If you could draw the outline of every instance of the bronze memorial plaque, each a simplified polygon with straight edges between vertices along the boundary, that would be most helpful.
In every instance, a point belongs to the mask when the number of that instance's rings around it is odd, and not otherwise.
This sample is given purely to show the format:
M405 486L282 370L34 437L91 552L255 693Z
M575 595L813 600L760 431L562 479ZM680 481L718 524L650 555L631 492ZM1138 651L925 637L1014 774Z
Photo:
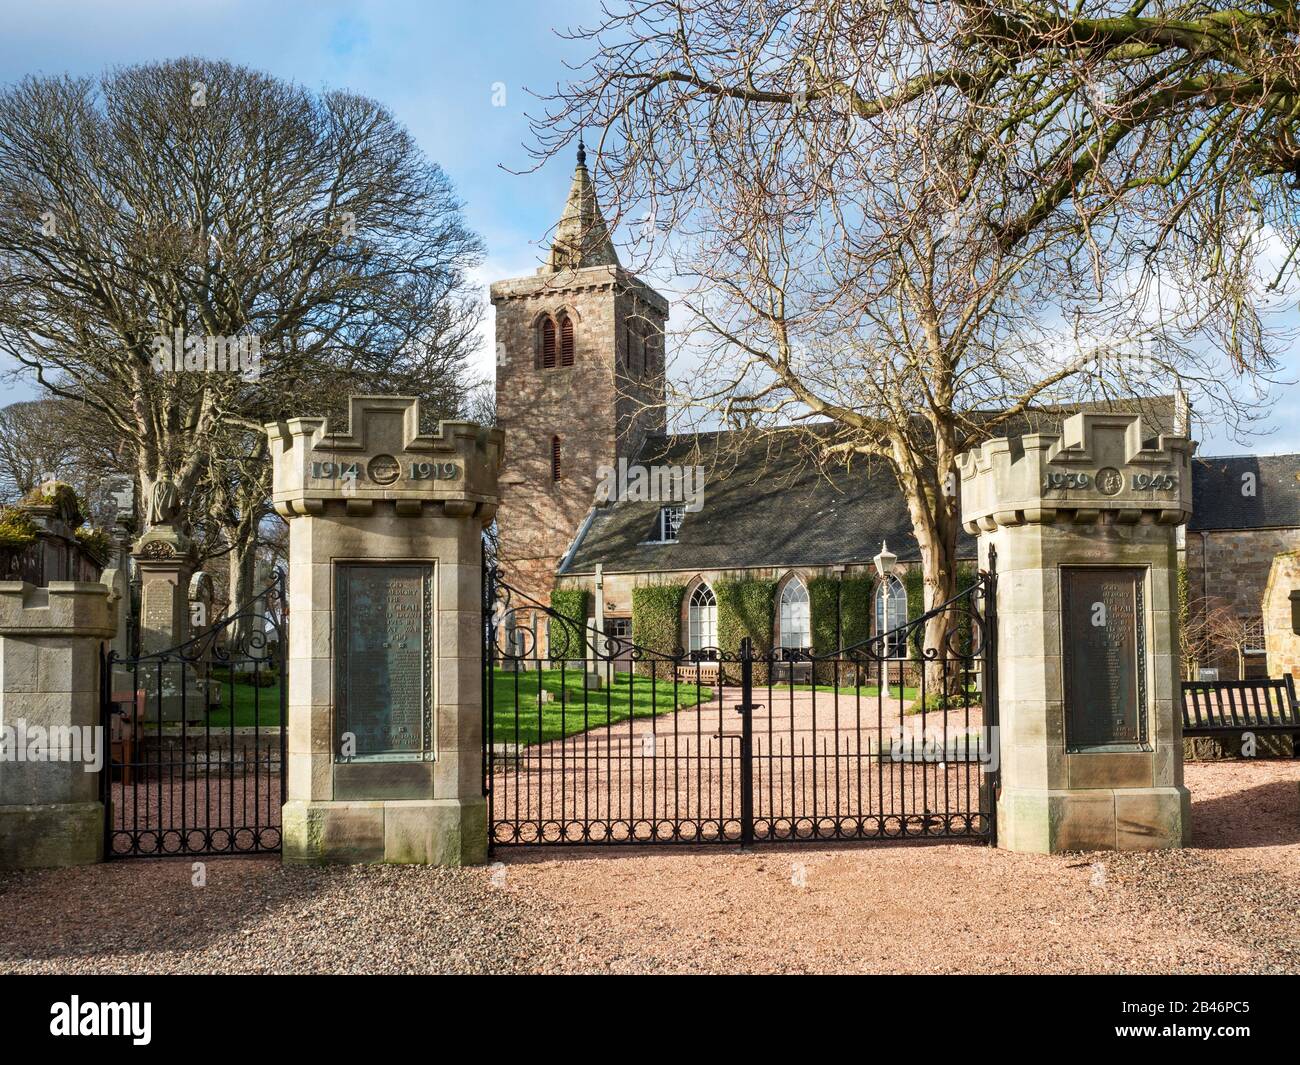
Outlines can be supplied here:
M1146 571L1137 567L1062 567L1062 598L1066 748L1072 750L1144 747L1147 739L1143 584Z
M339 757L346 758L345 737L350 732L355 739L355 759L421 758L431 751L432 565L357 564L337 566L335 718Z

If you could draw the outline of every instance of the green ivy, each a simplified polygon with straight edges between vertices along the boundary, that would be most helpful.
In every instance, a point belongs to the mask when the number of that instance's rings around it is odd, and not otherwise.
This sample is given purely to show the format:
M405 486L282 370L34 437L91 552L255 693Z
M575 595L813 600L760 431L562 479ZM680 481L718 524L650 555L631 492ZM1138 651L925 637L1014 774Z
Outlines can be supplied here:
M870 576L845 577L841 582L840 599L840 612L841 648L855 648L867 641L872 635L873 599L872 592L875 581Z
M586 659L587 655L585 634L587 625L589 593L583 589L554 589L551 594L551 609L561 617L551 616L549 626L550 658L557 660L565 659L572 660Z
M772 649L776 581L744 578L735 580L719 580L712 585L717 602L718 643L720 650L734 654L739 652L742 639L746 637L750 639L755 656L766 656ZM753 675L754 684L767 683L767 666L755 664ZM729 676L734 670L727 669Z
M810 603L812 648L814 655L832 655L839 648L839 619L841 582L839 578L831 576L815 576L807 582Z
M35 542L37 530L33 521L25 511L15 507L0 508L0 547L13 548L23 548Z
M84 525L74 531L75 538L92 554L98 559L103 560L109 559L113 542L105 531Z
M686 585L679 584L658 584L633 588L632 597L632 614L633 640L637 645L662 654L671 655L682 646L681 629L681 607Z

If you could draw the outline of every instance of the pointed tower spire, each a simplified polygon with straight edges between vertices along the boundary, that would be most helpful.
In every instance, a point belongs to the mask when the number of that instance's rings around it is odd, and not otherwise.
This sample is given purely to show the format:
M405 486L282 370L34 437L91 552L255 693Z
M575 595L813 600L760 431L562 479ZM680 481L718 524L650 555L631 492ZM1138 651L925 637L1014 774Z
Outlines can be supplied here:
M556 228L547 264L540 272L548 273L597 266L616 266L620 265L605 222L595 197L594 186L587 168L585 144L580 132L577 153L577 162L570 191L561 217Z

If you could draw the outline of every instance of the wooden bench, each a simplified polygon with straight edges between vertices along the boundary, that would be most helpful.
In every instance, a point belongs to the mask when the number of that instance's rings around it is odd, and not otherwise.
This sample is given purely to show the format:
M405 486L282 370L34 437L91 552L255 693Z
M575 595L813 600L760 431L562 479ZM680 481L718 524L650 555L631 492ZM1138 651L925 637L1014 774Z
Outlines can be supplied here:
M1182 687L1183 737L1238 737L1247 732L1260 734L1281 733L1293 736L1293 754L1300 758L1300 711L1293 677L1251 680L1205 681L1184 681Z

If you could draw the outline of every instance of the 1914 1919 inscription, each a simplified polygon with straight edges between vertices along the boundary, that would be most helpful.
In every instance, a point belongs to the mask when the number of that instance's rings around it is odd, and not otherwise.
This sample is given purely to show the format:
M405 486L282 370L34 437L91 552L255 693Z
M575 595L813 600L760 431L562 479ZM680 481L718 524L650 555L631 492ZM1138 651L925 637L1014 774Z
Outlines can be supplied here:
M1146 744L1146 701L1143 585L1145 570L1131 567L1062 567L1062 594L1066 745L1069 750L1141 746Z
M351 733L355 758L420 758L431 750L431 619L433 566L429 565L359 564L337 566L336 627L337 669L335 709L338 750L346 753L345 735Z

